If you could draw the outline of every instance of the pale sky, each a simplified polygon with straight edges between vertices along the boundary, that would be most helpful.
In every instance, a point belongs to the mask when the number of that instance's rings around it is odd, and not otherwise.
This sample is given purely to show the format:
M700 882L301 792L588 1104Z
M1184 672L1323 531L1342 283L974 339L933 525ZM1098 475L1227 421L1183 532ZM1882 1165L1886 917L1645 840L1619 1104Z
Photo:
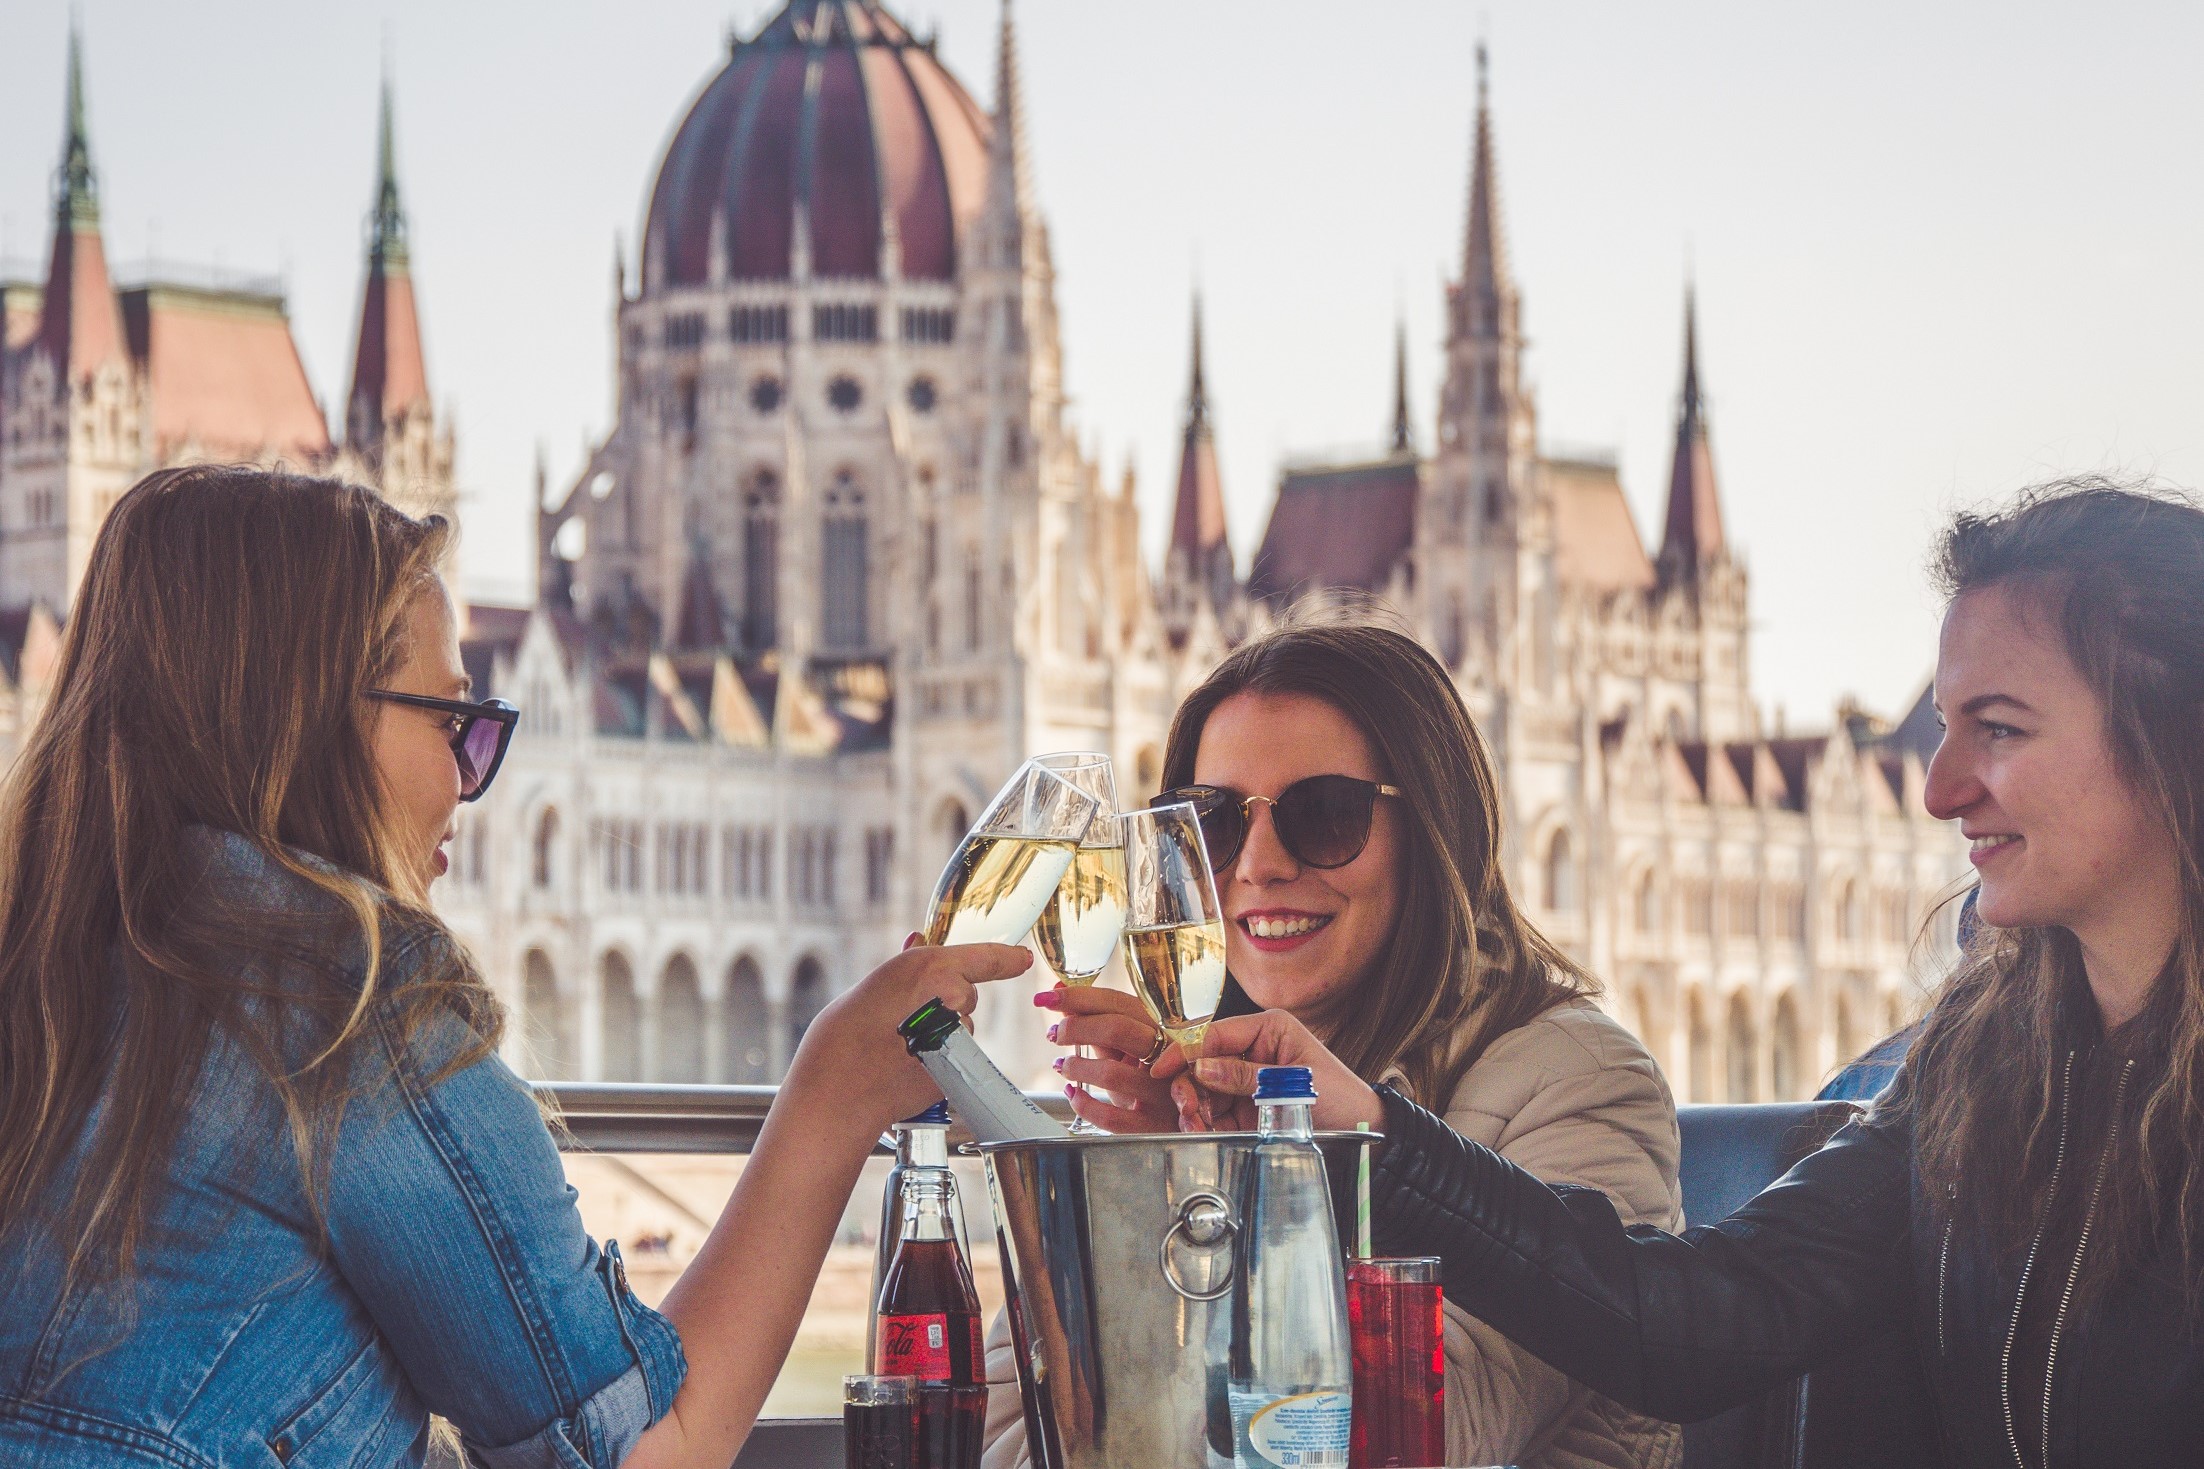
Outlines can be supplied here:
M1797 728L1820 722L1842 692L1895 713L1931 668L1936 617L1921 565L1940 518L2043 477L2101 470L2204 483L2204 8L2186 4L1593 4L1575 0L1020 0L1018 13L1037 187L1053 233L1075 421L1111 469L1133 457L1153 539L1168 508L1186 369L1188 295L1198 275L1207 305L1208 372L1234 541L1245 569L1285 459L1376 446L1387 422L1395 312L1406 316L1419 436L1429 446L1438 380L1442 281L1459 259L1477 37L1488 37L1504 208L1547 448L1616 453L1644 535L1655 535L1666 483L1686 271L1698 279L1702 367L1728 524L1753 573L1755 688ZM754 32L769 0L396 0L347 7L248 0L89 0L83 5L93 137L110 256L282 272L314 388L334 404L349 367L384 37L396 76L400 161L433 390L457 415L468 587L479 597L525 597L533 571L528 489L539 441L559 482L608 424L613 237L633 241L658 156L689 100L722 63L727 26ZM43 262L60 129L67 7L58 0L10 0L0 61L0 258ZM916 0L899 8L984 104L990 101L997 0Z

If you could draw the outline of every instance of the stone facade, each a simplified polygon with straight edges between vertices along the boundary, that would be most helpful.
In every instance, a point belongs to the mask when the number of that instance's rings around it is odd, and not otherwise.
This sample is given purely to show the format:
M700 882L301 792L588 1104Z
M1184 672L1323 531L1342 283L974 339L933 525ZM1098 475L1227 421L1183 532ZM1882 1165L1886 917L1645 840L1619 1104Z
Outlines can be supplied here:
M1049 238L1025 154L1015 35L1006 7L989 110L878 4L795 0L726 58L668 144L639 252L613 274L617 420L568 485L538 483L540 591L533 607L470 607L464 649L477 686L527 711L498 784L462 813L441 904L513 1011L513 1059L539 1074L585 1079L771 1082L817 1009L903 939L957 837L1020 757L1053 748L1109 751L1128 803L1154 792L1171 710L1230 647L1308 598L1382 601L1447 662L1500 757L1512 873L1531 913L1608 982L1608 1002L1655 1047L1682 1098L1793 1097L1911 1013L1913 938L1965 862L1955 833L1922 812L1923 710L1893 729L1851 709L1811 738L1765 728L1749 686L1749 574L1724 529L1689 309L1675 464L1658 548L1641 540L1613 466L1542 453L1500 216L1493 130L1480 75L1462 276L1448 289L1448 342L1431 455L1418 454L1402 352L1389 451L1367 462L1290 467L1245 582L1231 557L1196 316L1180 476L1163 572L1149 576L1131 479L1109 486L1067 418ZM172 410L163 323L230 322L205 353L291 352L279 295L107 284L75 56L49 279L0 287L8 347L0 369L0 630L9 654L0 736L28 721L91 536L112 497L151 467L198 457L284 459L367 480L410 509L451 511L453 444L428 398L386 99L361 324L341 444L287 399ZM1016 1075L1041 1076L1047 1056L1024 983L988 996L981 1036Z

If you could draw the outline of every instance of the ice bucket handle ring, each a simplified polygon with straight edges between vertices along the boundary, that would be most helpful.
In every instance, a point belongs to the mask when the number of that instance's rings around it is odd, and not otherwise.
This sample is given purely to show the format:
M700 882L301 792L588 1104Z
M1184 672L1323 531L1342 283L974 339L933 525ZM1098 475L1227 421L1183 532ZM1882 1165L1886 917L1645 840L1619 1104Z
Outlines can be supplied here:
M1203 1302L1219 1299L1231 1289L1233 1273L1232 1255L1228 1248L1224 1253L1224 1268L1219 1282L1207 1291L1192 1290L1182 1281L1171 1256L1174 1237L1183 1234L1188 1245L1200 1251L1212 1252L1221 1244L1229 1245L1239 1228L1225 1199L1216 1193L1201 1190L1188 1196L1175 1220L1159 1244L1159 1269L1172 1289L1188 1300Z

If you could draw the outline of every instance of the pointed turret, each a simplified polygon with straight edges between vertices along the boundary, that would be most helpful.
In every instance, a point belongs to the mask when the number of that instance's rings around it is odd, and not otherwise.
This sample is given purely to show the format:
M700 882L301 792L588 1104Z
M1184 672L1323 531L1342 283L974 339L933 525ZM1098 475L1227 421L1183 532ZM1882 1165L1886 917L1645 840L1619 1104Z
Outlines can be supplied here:
M107 363L127 360L119 307L108 272L100 230L97 179L90 155L80 33L72 26L68 50L64 148L56 176L54 237L42 306L38 343L53 361L64 382L77 382Z
M1206 397L1201 307L1198 293L1193 308L1191 371L1171 540L1172 552L1185 554L1187 565L1205 580L1220 554L1229 573L1230 558L1221 483Z
M1396 456L1414 456L1415 449L1408 383L1405 321L1396 324L1396 389L1390 445L1390 452Z
M411 279L406 219L402 208L396 174L391 87L386 78L381 91L376 186L369 220L366 272L351 389L347 400L346 443L372 465L380 465L386 437L400 420L430 408L417 311Z
M995 85L994 136L991 152L1001 161L996 174L1008 187L1011 205L1022 222L1033 210L1033 191L1012 0L1002 0Z
M1489 104L1488 63L1484 45L1477 46L1477 101L1461 282L1456 330L1465 335L1496 337L1512 329L1516 292L1507 260L1504 233L1501 222L1494 146Z
M1696 362L1695 295L1687 286L1683 378L1660 564L1664 580L1689 578L1724 553L1725 543L1720 504Z

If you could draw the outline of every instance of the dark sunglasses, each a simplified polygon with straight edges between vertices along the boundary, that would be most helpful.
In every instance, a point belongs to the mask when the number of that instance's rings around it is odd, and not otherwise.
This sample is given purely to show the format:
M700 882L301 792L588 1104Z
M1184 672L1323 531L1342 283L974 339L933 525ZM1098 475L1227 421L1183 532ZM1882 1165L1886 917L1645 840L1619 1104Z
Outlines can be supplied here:
M370 689L365 696L379 701L441 712L456 719L448 738L458 764L461 783L460 801L470 802L479 798L489 786L504 758L519 717L518 707L502 699L468 702Z
M1300 865L1321 869L1339 868L1353 861L1366 849L1378 796L1403 798L1400 788L1344 775L1330 774L1305 778L1288 786L1278 797L1248 796L1226 788L1198 784L1161 793L1155 804L1185 802L1195 807L1213 869L1222 872L1236 861L1245 842L1254 803L1263 802L1272 807L1272 821L1281 845Z

